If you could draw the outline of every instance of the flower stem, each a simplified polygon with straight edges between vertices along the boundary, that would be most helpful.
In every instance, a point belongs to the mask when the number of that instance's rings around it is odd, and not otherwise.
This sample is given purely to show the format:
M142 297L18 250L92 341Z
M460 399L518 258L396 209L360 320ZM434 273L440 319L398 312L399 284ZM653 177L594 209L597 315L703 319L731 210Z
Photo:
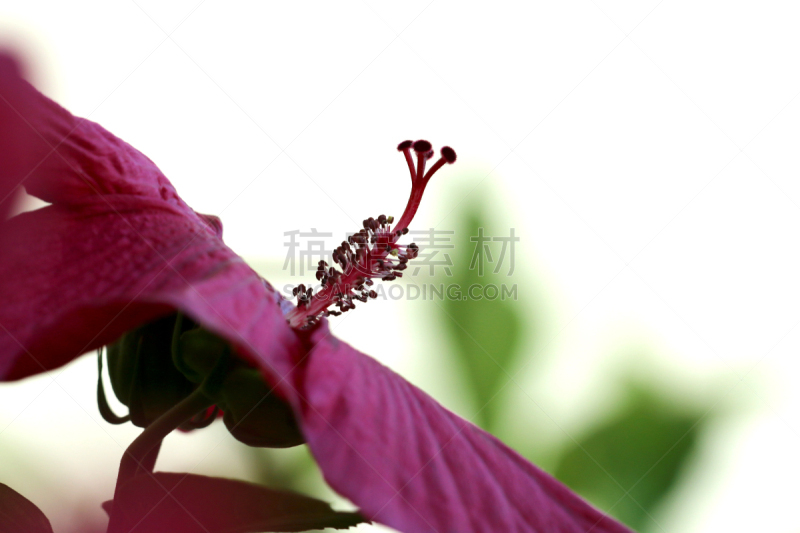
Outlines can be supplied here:
M144 430L131 444L125 452L121 460L115 492L115 500L118 495L121 486L131 479L137 474L137 470L141 468L146 472L152 472L155 464L155 457L163 439L170 433L184 422L203 410L213 405L214 401L203 393L202 387L198 387L196 390L157 419Z
M163 441L156 444L143 458L140 462L134 475L134 476L138 475L142 473L146 473L153 472L161 447Z

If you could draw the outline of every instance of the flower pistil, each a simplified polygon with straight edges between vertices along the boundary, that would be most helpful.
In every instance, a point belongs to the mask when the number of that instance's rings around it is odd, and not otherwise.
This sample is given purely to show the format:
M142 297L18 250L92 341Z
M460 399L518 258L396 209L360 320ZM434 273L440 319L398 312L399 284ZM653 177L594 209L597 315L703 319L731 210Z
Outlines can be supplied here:
M374 279L389 281L402 277L408 261L418 256L420 248L414 243L404 245L398 244L399 239L408 232L408 227L418 208L428 181L445 164L453 164L456 159L456 152L447 145L440 150L441 156L425 173L427 160L434 156L431 143L425 140L412 141L408 140L399 144L397 149L404 154L412 180L412 188L406 208L398 221L394 224L394 217L381 214L376 218L370 217L362 222L363 228L351 235L333 251L332 260L339 268L321 260L318 265L316 277L323 287L316 293L302 284L293 289L293 296L297 298L297 306L285 316L292 328L305 329L316 325L321 317L339 315L355 307L355 300L365 302L370 298L377 298L377 293L371 289ZM412 150L417 160L415 165L411 155ZM328 308L334 305L338 310Z

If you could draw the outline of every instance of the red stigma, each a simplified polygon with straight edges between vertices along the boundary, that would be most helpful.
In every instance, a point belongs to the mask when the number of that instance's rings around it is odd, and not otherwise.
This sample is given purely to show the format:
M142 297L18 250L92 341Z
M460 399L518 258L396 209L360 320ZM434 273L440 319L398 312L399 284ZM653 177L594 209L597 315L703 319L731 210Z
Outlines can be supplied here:
M415 152L420 153L426 153L432 149L431 143L425 140L419 140L413 143L413 148Z
M455 152L450 146L446 146L441 149L441 156L445 159L448 164L451 164L455 162L457 157Z

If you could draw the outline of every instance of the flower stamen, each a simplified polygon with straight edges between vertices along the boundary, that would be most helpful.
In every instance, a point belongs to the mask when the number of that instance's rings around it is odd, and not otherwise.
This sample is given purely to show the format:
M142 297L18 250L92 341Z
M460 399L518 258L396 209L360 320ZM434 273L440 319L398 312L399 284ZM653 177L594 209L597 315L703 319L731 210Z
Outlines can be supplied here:
M398 151L403 151L412 180L412 190L404 213L393 227L394 217L383 214L363 220L361 229L352 235L333 251L332 259L342 270L330 266L323 260L319 261L316 276L322 287L317 293L301 284L292 290L298 305L285 316L292 327L303 329L316 325L322 316L336 316L355 308L354 300L364 302L378 297L376 291L370 290L374 277L388 282L402 277L408 261L418 256L420 248L414 243L402 246L396 242L408 232L408 225L415 215L428 181L445 164L453 164L456 159L456 152L450 147L442 147L440 159L425 173L426 162L434 153L429 141L419 140L415 142L405 141L398 145ZM416 169L410 153L413 148L417 159ZM328 308L335 305L339 311Z

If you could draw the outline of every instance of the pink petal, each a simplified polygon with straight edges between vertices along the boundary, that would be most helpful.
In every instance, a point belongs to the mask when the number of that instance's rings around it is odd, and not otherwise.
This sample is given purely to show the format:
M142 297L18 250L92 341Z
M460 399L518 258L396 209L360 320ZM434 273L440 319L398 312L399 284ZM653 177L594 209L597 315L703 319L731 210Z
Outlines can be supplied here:
M17 533L53 533L49 520L39 508L32 502L6 485L0 482L0 526L3 531L13 531Z
M8 106L7 115L18 117L14 128L25 135L25 147L33 161L26 161L24 185L29 193L47 202L67 204L98 195L132 195L164 200L182 209L189 215L194 213L178 196L173 187L153 162L134 148L91 121L76 117L42 94L6 68L8 79L1 87L3 92L1 101ZM3 159L16 156L16 146L3 145Z
M19 68L15 60L10 56L0 53L0 146L4 147L0 167L0 221L4 220L13 207L14 191L33 165L31 160L36 160L31 148L35 145L35 132L25 123L25 117L30 115L31 95L26 82L20 77Z
M0 291L5 299L0 307L0 377L17 379L65 364L85 352L111 342L130 329L180 308L210 329L231 340L244 354L257 352L250 344L277 349L298 344L266 284L202 223L188 217L166 201L122 196L118 197L94 197L68 207L57 204L13 218L4 224L0 244L4 252L0 261Z
M17 379L62 365L80 355L114 340L126 331L178 308L241 348L242 353L257 353L251 345L293 352L299 343L283 318L272 289L222 242L219 219L196 214L180 199L171 184L148 158L98 125L75 117L20 79L13 87L23 89L5 93L11 103L32 102L25 114L23 133L33 133L30 149L38 157L23 184L29 192L53 204L0 223L0 292L4 299L0 311L0 379ZM0 145L0 161L15 156L18 146L9 143ZM289 368L273 369L275 374L285 375Z
M364 521L356 514L333 511L327 503L295 493L273 490L266 487L236 480L188 474L157 472L150 475L136 476L121 488L115 500L104 504L110 511L109 533L147 532L152 533L205 533L275 531L302 531L328 527L345 530Z
M313 348L303 369L300 390L304 401L299 410L304 434L329 484L360 507L364 516L402 531L415 532L453 532L484 531L604 533L630 531L590 506L557 481L530 463L492 436L445 409L429 396L378 362L330 336L326 328L320 328L312 338Z

